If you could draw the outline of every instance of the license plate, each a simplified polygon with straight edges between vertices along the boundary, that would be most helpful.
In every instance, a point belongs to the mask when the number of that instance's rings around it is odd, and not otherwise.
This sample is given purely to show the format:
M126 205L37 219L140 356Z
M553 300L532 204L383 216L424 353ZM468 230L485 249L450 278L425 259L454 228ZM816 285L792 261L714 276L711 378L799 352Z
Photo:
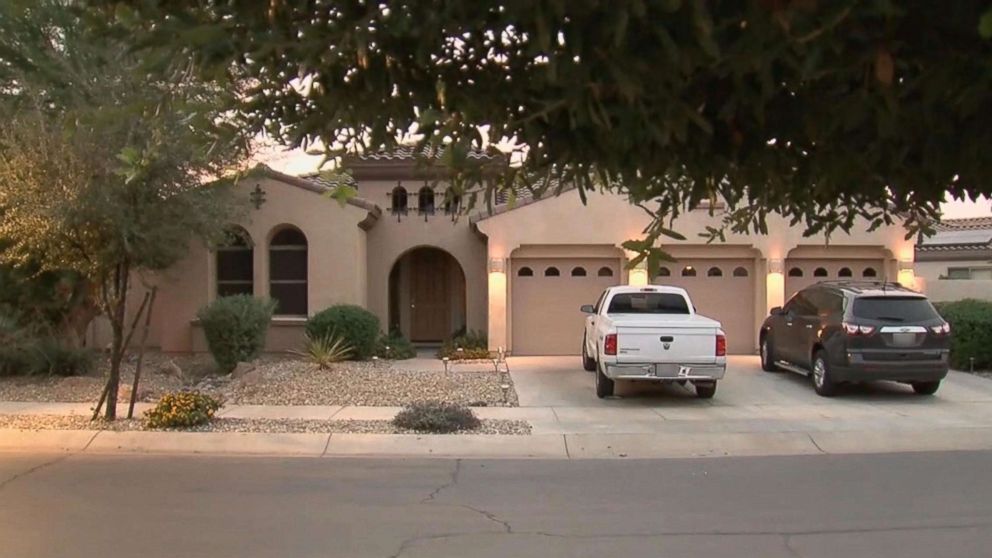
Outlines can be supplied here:
M675 364L659 364L655 366L654 375L660 378L684 378L689 376L693 373L691 367L683 366Z
M892 336L893 346L905 347L913 346L916 344L917 338L915 333L893 333Z

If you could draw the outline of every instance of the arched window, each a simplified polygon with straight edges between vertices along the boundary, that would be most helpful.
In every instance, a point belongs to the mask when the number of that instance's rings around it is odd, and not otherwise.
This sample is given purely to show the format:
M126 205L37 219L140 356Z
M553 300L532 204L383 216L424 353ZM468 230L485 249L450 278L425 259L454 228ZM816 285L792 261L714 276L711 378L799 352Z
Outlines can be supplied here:
M391 211L395 214L406 214L408 210L408 197L407 190L399 184L391 191Z
M547 277L556 277L560 276L560 272L558 268L553 266L547 268L543 274Z
M790 277L803 277L804 274L802 269L797 267L794 267L789 270L788 275Z
M428 186L424 186L419 190L418 197L418 212L421 214L434 214L435 210L435 194L433 189Z
M875 269L871 267L868 267L864 269L863 273L863 277L868 278L875 278L877 277L877 273Z
M598 270L597 276L602 277L611 277L614 275L613 271L610 267L604 266Z
M583 267L579 266L581 267L576 267L572 269L571 274L571 276L576 277L583 277L587 276L586 270Z
M658 270L657 276L660 277L669 277L671 276L671 272L667 267L663 266L661 266Z
M534 274L532 268L528 267L524 267L520 268L517 275L521 277L532 277Z
M854 275L853 274L850 268L844 267L838 271L838 277L851 277Z
M253 265L253 245L249 234L242 227L232 227L228 230L226 240L216 249L216 292L218 297L242 294L252 295L254 270Z
M826 269L822 267L819 267L814 270L813 276L816 277L827 277L828 273Z
M681 275L684 277L696 277L697 273L694 267L690 265L683 268Z
M739 266L734 269L733 274L734 277L748 277L749 274L747 269L745 267Z
M308 314L308 248L307 239L301 231L295 228L284 228L276 233L270 242L270 297L277 302L276 313L280 315L305 316Z
M723 274L722 270L718 267L711 267L707 272L707 276L710 277L721 277L724 275Z

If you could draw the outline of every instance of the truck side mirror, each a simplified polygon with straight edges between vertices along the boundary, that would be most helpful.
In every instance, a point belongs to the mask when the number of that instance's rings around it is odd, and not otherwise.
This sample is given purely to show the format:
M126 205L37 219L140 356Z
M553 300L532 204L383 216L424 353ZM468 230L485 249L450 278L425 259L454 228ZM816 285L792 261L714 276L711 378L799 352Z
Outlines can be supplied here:
M582 305L580 309L582 313L590 314L594 314L596 313L595 309L593 305L587 305Z
M785 314L782 307L778 306L775 306L777 307L773 307L770 311L770 314L776 316L780 316Z

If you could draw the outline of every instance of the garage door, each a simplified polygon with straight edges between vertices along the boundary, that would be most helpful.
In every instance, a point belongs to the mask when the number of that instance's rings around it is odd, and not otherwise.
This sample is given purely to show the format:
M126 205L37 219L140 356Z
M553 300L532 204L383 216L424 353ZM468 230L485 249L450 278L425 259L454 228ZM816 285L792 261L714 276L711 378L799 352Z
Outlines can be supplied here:
M718 259L680 258L678 262L664 264L659 270L659 276L654 279L655 284L681 287L687 290L698 313L720 321L727 335L728 351L737 354L752 354L756 349L755 302L755 276L753 259Z
M785 300L789 299L798 291L817 282L827 280L884 280L884 264L882 259L837 259L815 258L791 258L786 260L785 267Z
M512 352L516 355L570 355L580 353L585 315L578 309L585 304L594 304L603 290L620 283L621 277L619 259L596 258L514 258L511 265L512 281Z

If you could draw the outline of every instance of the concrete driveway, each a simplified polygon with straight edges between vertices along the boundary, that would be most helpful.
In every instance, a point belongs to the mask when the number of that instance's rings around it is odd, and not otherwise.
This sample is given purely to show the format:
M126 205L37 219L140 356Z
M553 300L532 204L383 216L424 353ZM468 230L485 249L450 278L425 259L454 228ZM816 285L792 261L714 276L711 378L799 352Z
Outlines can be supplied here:
M881 434L909 430L934 432L939 429L992 427L992 381L964 373L952 372L935 396L923 397L914 394L909 386L885 382L847 387L835 398L823 398L815 394L807 378L788 372L769 373L762 371L757 356L732 356L725 376L712 400L698 400L691 386L663 386L645 383L617 383L617 397L600 401L594 394L594 375L583 370L578 357L514 357L509 363L521 407L551 408L554 424L535 423L535 433L547 428L560 432L640 433L803 432L873 431Z

